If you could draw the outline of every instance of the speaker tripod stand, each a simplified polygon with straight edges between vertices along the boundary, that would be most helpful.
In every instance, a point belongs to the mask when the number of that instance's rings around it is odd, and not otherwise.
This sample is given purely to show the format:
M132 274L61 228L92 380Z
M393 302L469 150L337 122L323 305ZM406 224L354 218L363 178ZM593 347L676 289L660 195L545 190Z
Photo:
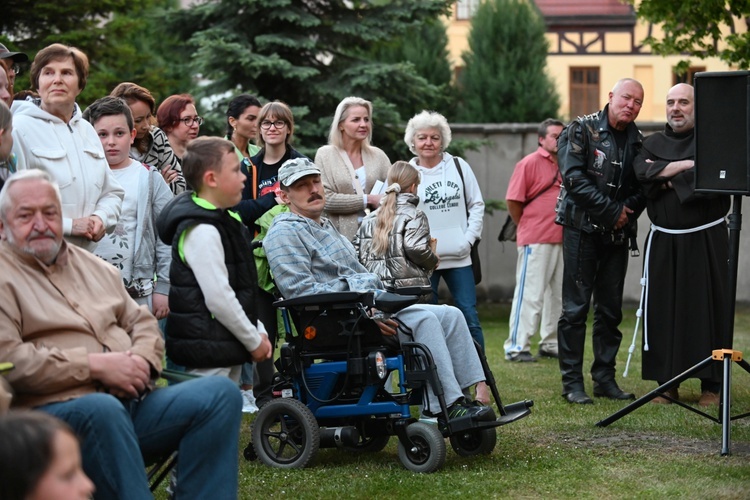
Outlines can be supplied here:
M610 416L598 422L596 426L605 427L643 406L655 398L661 396L691 411L722 425L722 443L721 456L730 455L730 443L731 421L749 417L750 413L734 416L730 416L731 402L731 367L733 361L750 374L750 364L742 358L742 352L731 349L733 336L736 292L739 248L739 235L741 227L741 209L742 195L734 195L733 210L729 217L729 278L728 282L729 294L729 302L727 306L728 321L726 322L728 331L724 334L724 341L729 347L712 351L711 356L707 358ZM687 405L668 396L666 392L698 373L709 365L716 362L723 362L723 372L719 414L718 419L702 411Z

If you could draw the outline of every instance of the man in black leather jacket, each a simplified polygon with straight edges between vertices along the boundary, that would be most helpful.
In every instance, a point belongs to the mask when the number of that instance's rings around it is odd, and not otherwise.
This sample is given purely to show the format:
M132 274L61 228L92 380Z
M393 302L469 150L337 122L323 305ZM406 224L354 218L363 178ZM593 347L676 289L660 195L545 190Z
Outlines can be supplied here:
M558 202L556 222L564 226L563 237L564 274L563 279L563 309L558 325L559 361L562 377L563 395L569 403L592 404L592 399L585 393L582 369L587 317L593 291L594 298L594 323L592 336L594 356L591 372L594 383L594 396L618 400L634 399L634 394L621 391L615 380L615 360L623 336L618 327L621 321L623 288L628 261L628 246L636 252L637 219L645 207L646 199L641 193L632 166L633 160L640 149L643 137L634 122L642 105L644 93L642 85L634 79L622 79L616 83L609 95L609 102L602 111L573 120L560 136L558 143L558 161L563 180L563 188Z

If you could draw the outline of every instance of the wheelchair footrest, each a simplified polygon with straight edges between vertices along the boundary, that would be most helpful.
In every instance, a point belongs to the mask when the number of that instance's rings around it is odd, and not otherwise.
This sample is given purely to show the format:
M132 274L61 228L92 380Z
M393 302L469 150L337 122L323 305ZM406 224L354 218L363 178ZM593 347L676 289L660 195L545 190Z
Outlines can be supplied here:
M500 425L505 425L525 417L531 413L531 408L533 405L533 401L526 400L503 406L504 414L497 419Z

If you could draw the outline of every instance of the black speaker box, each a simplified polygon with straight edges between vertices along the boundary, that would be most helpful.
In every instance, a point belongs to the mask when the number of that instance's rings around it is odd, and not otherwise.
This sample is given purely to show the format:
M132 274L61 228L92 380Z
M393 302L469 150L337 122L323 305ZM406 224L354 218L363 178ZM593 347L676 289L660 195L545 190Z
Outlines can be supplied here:
M750 195L750 156L748 150L750 130L750 71L732 71L730 72L700 72L695 74L694 84L695 90L695 192Z

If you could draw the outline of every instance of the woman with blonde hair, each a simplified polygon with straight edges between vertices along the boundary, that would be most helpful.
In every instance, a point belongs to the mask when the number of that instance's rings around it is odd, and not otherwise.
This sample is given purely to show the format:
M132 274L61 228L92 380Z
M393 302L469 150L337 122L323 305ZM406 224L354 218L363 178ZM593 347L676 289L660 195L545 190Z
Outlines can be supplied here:
M329 131L329 144L318 149L313 163L320 168L326 198L325 213L332 223L347 239L352 240L367 209L375 209L379 206L381 193L372 191L378 181L385 181L391 162L383 151L371 145L372 135L372 103L359 97L348 97L339 102Z
M388 183L379 208L365 217L354 240L354 245L361 263L371 272L378 275L384 284L395 289L406 287L430 287L429 277L438 264L439 259L435 251L436 241L430 237L429 223L424 213L416 208L419 200L416 194L419 182L419 174L416 168L403 161L397 161L391 168L388 175Z

